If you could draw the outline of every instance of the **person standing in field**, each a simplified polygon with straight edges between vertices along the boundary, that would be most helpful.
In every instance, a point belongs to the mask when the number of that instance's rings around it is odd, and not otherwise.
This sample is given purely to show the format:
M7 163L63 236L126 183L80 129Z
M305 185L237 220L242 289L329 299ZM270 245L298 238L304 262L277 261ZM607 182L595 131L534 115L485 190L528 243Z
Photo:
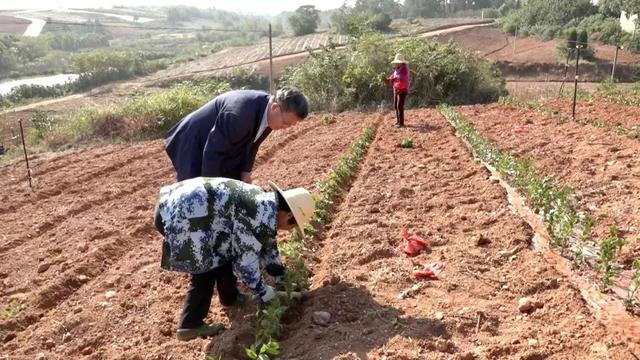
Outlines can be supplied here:
M394 100L394 108L396 112L396 122L395 127L400 128L404 127L404 107L406 98L409 91L411 78L408 63L402 54L398 53L395 57L391 64L394 69L394 73L387 78L387 83L393 86Z
M250 90L231 91L218 96L208 103L186 116L167 133L165 149L176 171L178 181L199 177L224 177L252 183L251 173L259 146L265 140L272 130L281 130L295 125L307 117L309 110L309 105L305 96L297 89L290 87L283 87L273 96L263 92Z

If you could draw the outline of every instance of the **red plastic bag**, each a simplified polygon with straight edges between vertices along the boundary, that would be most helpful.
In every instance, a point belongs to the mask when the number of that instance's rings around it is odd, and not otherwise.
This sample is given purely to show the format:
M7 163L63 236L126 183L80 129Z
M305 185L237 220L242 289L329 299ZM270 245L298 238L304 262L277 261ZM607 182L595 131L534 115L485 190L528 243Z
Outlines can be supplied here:
M444 265L437 263L431 263L433 264L428 264L424 266L422 270L416 270L413 272L413 276L419 279L432 280L442 280L444 275L443 272Z
M414 234L410 235L406 227L404 227L401 231L402 236L406 242L406 243L400 245L398 249L403 252L409 256L415 256L419 254L423 250L430 247L429 246L428 242L419 236Z

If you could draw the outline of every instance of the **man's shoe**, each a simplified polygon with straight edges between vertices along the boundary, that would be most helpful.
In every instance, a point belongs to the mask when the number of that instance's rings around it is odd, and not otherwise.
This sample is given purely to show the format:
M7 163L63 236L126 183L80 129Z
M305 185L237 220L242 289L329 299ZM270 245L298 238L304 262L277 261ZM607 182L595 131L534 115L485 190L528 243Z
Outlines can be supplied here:
M189 341L199 337L203 338L212 337L217 335L224 330L224 325L220 323L209 325L205 324L200 327L193 329L178 329L176 332L176 338L181 341Z
M396 128L402 128L403 126L401 124L397 123L393 126Z

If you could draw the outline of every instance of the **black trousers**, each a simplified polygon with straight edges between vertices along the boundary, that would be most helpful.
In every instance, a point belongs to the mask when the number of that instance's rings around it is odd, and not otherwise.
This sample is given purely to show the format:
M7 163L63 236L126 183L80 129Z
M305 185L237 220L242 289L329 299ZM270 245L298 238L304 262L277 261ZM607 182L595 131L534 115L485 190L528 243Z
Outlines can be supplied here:
M211 304L214 288L217 287L219 300L222 305L229 306L234 303L239 293L237 286L237 279L232 270L232 263L229 262L206 273L191 275L191 282L184 301L180 324L180 329L190 329L197 328L203 325ZM164 237L164 225L157 206L156 208L154 222L156 228Z
M396 117L397 121L396 124L398 124L402 126L404 126L404 109L405 101L407 94L407 92L400 92L394 91L394 108L396 112Z

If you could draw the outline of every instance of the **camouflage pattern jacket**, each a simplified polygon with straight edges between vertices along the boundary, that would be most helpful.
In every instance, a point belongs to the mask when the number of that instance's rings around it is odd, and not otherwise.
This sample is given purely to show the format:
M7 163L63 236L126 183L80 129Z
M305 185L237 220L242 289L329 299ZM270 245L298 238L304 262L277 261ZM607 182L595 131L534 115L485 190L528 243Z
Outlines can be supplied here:
M276 241L277 201L275 192L264 192L260 187L225 178L205 178L199 177L163 187L160 192L159 209L165 231L161 267L165 269L196 274L207 272L230 261L233 262L234 273L265 302L271 299L275 294L272 288L264 282L260 269L260 262L268 269L275 267L283 268Z

